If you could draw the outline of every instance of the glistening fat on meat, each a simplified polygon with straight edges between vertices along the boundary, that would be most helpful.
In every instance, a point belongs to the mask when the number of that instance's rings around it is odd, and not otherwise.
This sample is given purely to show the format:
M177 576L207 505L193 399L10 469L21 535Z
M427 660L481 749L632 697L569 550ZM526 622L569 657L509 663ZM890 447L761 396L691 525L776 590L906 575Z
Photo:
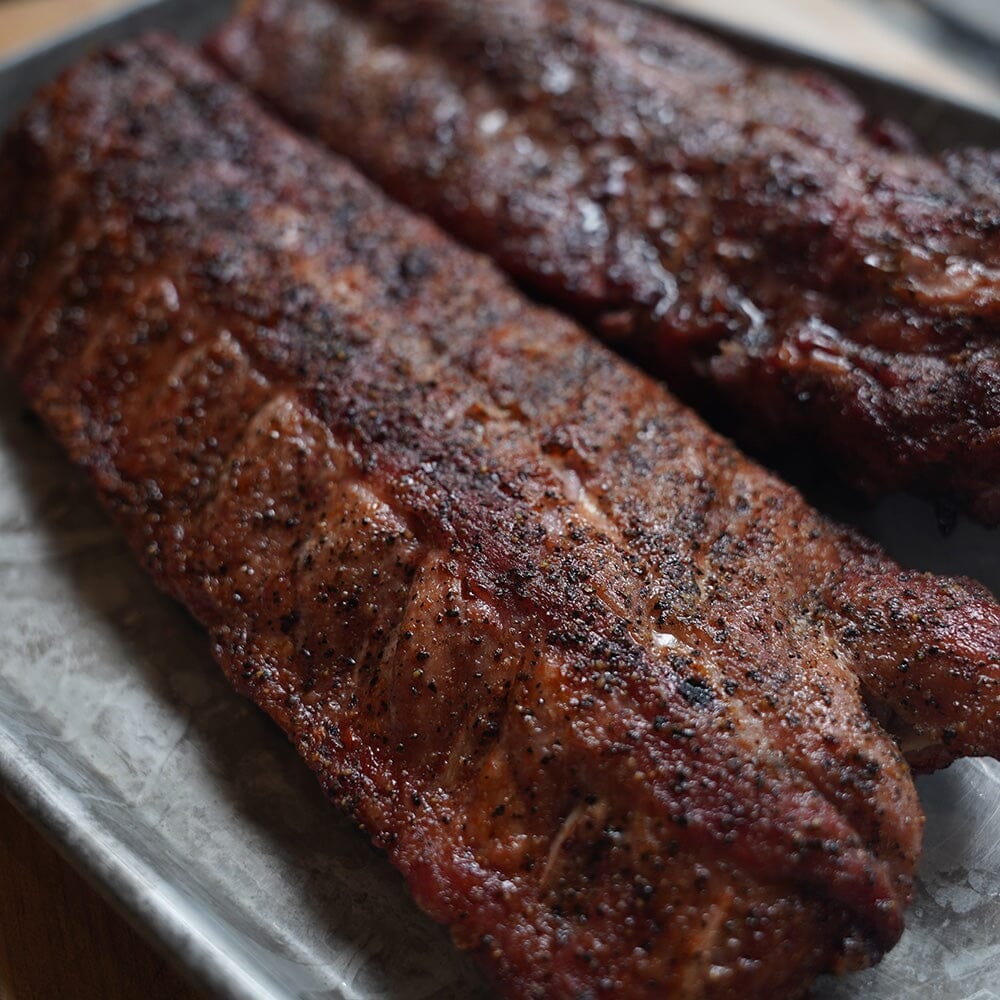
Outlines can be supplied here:
M923 823L907 763L863 703L862 692L875 693L886 719L909 737L922 767L997 749L997 605L973 584L904 573L875 549L820 517L791 489L752 463L651 381L561 318L526 302L492 266L387 199L349 167L285 129L192 52L155 36L84 63L39 96L0 153L0 201L11 208L0 241L0 341L5 361L29 400L93 481L150 573L204 624L223 671L286 731L331 797L351 812L402 871L418 903L477 955L508 997L803 997L814 974L873 962L898 938ZM934 648L901 677L892 652Z
M592 0L251 0L211 44L214 56L282 113L354 161L398 199L429 214L460 238L491 255L518 280L580 318L599 334L705 406L726 405L746 438L775 452L802 445L869 494L908 488L962 506L989 524L1000 522L1000 153L972 149L934 158L912 151L904 128L873 122L855 99L820 74L759 65L639 4Z

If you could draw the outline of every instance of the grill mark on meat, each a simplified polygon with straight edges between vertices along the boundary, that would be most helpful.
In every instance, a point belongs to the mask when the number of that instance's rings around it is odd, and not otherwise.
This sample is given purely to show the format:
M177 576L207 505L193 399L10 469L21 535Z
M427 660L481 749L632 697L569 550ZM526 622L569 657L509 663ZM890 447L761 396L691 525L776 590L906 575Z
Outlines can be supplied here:
M462 1L254 0L209 44L211 53L288 117L355 161L398 199L430 214L461 238L488 253L524 284L587 321L599 334L706 404L725 403L739 418L740 433L773 450L795 442L823 450L851 482L872 494L907 488L957 502L988 523L1000 518L1000 372L995 340L1000 307L1000 211L997 155L981 151L922 157L899 128L872 123L852 97L818 74L757 66L660 15L600 0L513 0L485 5Z
M153 39L84 65L45 94L0 157L0 190L11 188L29 148L40 193L68 173L98 230L79 254L89 280L54 291L58 324L35 323L11 362L24 389L78 462L86 465L147 567L206 624L226 674L285 728L332 797L352 811L405 874L417 900L487 964L514 996L647 993L797 995L815 972L871 962L898 934L922 824L912 784L897 751L864 711L847 661L855 647L839 630L878 613L881 589L903 579L896 566L812 513L795 493L755 467L648 381L554 315L525 304L488 265L388 203L349 170L288 133L186 51ZM978 658L996 637L989 624L956 637L946 615L931 625ZM950 744L945 757L995 741L995 730L971 728ZM652 629L681 636L698 656L654 646ZM202 418L227 431L200 450L195 433ZM986 598L953 581L953 594L992 613ZM900 630L891 619L877 626L886 643ZM204 483L186 482L178 453ZM717 917L727 933L701 933ZM22 319L17 306L1 337Z

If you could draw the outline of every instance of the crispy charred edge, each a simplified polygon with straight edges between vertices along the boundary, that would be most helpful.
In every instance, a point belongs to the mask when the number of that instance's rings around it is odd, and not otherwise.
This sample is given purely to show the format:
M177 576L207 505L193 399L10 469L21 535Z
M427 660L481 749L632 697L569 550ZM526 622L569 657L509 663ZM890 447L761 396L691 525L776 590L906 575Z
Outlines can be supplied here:
M544 246L540 256L550 268L537 267L539 241L525 237L504 213L490 224L461 209L462 197L405 168L380 163L378 150L359 150L331 111L328 122L317 95L283 91L281 73L264 66L265 53L282 51L281 30L289 8L279 0L254 0L209 42L209 53L265 95L281 111L374 174L394 197L427 211L463 239L494 256L520 280L592 325L604 338L668 377L686 396L710 408L724 407L752 418L730 423L761 450L820 445L858 489L872 497L905 488L962 509L988 524L1000 522L1000 395L993 338L997 309L963 309L959 303L928 301L920 312L909 289L882 288L871 274L863 295L870 323L885 323L879 311L894 301L905 315L898 323L918 321L926 327L926 352L914 357L843 337L817 337L803 314L787 309L745 337L715 334L691 344L634 289L623 288L593 270L561 276L565 247ZM482 54L476 50L477 23L439 30L425 10L416 4L400 28L371 15L382 35L423 58L434 58L464 79ZM955 223L984 238L996 230L996 157L951 155L941 176L955 178L943 230ZM718 66L720 75L751 78L759 69L719 44L678 26L657 13L629 11L628 16L642 24L646 40L665 38L675 74L685 72L685 62ZM795 83L824 94L838 113L853 114L856 141L904 161L913 144L896 125L871 122L843 89L817 74L800 74ZM487 60L501 107L508 98L517 112L518 56ZM586 13L594 27L613 22L614 4L590 2L566 9ZM297 70L308 65L322 88L322 41L310 39L298 47L310 51ZM859 277L848 267L842 297L853 304L858 295ZM367 12L351 0L327 1L362 18ZM817 234L789 231L784 238L796 244ZM447 51L433 49L446 36ZM963 338L960 351L948 345ZM687 56L685 41L697 55Z
M125 484L113 482L115 473L107 455L102 455L99 448L90 450L88 458L78 451L78 456L89 462L93 473L105 498L110 494L121 490ZM118 505L117 516L127 522L134 546L144 552L149 540L136 526L133 519L140 516L142 498L140 490L126 505ZM883 930L874 932L881 944L873 947L873 953L877 953L881 947L890 943L898 933L899 925L891 922L887 927L883 925ZM158 575L161 583L166 585L168 589L191 602L191 595L178 588L177 584L166 575L161 567ZM114 58L123 64L133 57L135 49L123 49ZM175 69L179 62L182 69L187 65L184 59L175 53L166 62ZM34 396L39 392L39 386L28 384L28 392ZM274 365L273 359L258 359L258 364ZM68 437L65 424L61 429L56 425L65 441ZM154 49L164 46L163 42L146 44ZM260 702L266 702L266 695L254 695ZM87 434L98 433L98 428L90 428ZM280 365L273 373L283 374ZM152 59L152 53L146 48L147 55ZM64 81L63 86L71 85Z

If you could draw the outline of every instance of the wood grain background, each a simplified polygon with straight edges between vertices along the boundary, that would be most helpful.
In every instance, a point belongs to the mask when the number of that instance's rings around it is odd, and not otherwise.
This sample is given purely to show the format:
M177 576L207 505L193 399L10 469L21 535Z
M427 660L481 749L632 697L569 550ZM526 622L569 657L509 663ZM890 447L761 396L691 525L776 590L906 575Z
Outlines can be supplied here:
M146 1000L196 1000L199 996L43 839L9 803L0 796L0 999L5 1000Z

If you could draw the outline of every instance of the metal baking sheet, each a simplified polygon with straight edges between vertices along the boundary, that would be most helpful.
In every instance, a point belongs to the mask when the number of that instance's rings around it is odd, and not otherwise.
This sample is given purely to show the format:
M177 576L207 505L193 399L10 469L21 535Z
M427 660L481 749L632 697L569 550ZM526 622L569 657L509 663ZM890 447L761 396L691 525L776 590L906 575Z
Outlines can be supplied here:
M296 997L369 1000L485 1000L490 994L471 962L452 948L445 933L417 910L393 869L325 799L278 729L225 685L198 627L145 579L83 480L22 406L8 378L0 378L0 783L7 794L149 937L216 995L247 1000ZM878 969L819 986L823 1000L1000 1000L1000 764L967 760L918 784L929 817L918 892L902 942ZM29 53L0 69L0 128L40 84L88 50L156 25L197 40L230 6L223 0L158 0ZM977 576L1000 594L1000 536L962 521L949 537L940 536L929 506L901 499L851 516L907 565ZM782 62L820 64L849 81L875 109L907 120L931 146L957 142L999 143L1000 119L758 40L729 35L739 46Z

